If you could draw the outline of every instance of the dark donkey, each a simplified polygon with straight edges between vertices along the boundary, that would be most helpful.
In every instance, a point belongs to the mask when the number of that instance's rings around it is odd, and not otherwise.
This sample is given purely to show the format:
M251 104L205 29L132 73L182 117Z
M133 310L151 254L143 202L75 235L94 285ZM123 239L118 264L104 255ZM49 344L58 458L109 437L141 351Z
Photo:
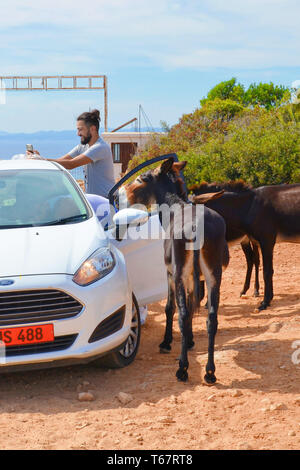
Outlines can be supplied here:
M158 168L144 173L123 188L130 204L142 204L146 206L153 203L158 204L159 216L165 230L169 229L169 238L165 238L165 261L167 269L168 285L168 301L166 307L166 329L163 343L160 346L161 350L170 351L172 339L172 327L176 301L179 312L179 324L182 337L182 343L178 369L175 376L180 380L185 382L188 377L188 349L193 347L192 319L194 311L199 306L204 294L200 292L200 276L204 276L207 285L208 295L208 318L207 322L208 342L208 361L206 367L205 381L209 384L215 383L214 345L217 328L217 316L219 301L219 295L222 273L222 267L226 267L229 261L228 247L225 238L225 224L223 218L213 211L202 206L203 210L197 211L196 206L189 203L183 188L183 182L179 175L187 162L175 162L171 157ZM191 248L190 244L195 241L195 235L197 231L203 233L203 239ZM220 195L210 194L202 202Z
M273 252L276 241L300 243L300 184L265 186L254 189L241 183L214 184L202 184L198 187L191 188L195 195L226 189L221 199L206 203L210 208L222 215L226 223L226 238L228 242L239 240L246 235L252 240L258 242L262 252L264 283L264 298L259 306L259 310L263 310L269 306L273 296ZM197 203L197 197L192 200Z

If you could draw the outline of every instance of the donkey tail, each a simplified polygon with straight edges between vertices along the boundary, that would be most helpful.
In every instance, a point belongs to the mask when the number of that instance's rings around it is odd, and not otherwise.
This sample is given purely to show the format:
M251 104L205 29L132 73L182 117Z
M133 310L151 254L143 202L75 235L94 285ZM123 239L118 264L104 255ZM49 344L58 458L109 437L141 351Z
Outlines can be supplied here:
M190 310L194 313L195 311L199 310L201 301L204 296L204 281L200 280L201 273L200 264L199 254L199 250L195 250L193 254L194 258L193 261L193 290L189 297L188 301Z
M226 241L225 240L223 255L223 259L222 264L224 269L226 269L229 263L230 258L228 245Z

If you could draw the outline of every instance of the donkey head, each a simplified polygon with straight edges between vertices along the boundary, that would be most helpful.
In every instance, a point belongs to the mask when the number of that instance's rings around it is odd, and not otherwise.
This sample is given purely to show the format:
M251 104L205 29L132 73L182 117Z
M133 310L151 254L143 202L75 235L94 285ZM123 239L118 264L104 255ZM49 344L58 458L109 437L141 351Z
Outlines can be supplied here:
M173 158L170 158L163 162L161 166L153 170L149 170L145 173L140 175L132 182L122 188L123 194L123 200L125 195L129 204L142 204L146 206L157 203L163 203L167 193L174 194L185 200L187 197L184 188L184 183L180 176L180 172L185 166L187 162L174 162Z

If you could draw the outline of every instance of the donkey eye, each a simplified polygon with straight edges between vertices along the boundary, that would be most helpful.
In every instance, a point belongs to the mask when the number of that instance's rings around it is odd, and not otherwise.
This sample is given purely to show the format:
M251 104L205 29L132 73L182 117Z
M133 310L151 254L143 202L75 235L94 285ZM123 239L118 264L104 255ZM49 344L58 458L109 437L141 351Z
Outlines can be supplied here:
M144 174L146 175L141 175L140 178L142 181L143 182L148 182L152 180L152 175Z

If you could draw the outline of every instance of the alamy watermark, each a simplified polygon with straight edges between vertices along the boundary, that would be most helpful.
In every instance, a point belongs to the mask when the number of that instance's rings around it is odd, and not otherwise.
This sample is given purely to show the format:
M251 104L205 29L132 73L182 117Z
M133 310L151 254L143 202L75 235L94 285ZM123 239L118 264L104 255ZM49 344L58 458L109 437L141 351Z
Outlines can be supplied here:
M2 364L6 364L6 346L4 341L0 340L0 365Z
M296 365L300 364L300 340L295 340L292 344L292 349L295 349L295 351L293 352L291 357L292 363Z
M110 238L115 238L116 232L118 238L136 240L140 239L149 240L163 239L184 240L186 250L200 250L204 242L204 205L200 204L176 204L169 206L166 204L158 205L154 205L148 208L140 204L136 204L116 212L114 206L99 205L95 212L102 225L112 229L105 232Z

